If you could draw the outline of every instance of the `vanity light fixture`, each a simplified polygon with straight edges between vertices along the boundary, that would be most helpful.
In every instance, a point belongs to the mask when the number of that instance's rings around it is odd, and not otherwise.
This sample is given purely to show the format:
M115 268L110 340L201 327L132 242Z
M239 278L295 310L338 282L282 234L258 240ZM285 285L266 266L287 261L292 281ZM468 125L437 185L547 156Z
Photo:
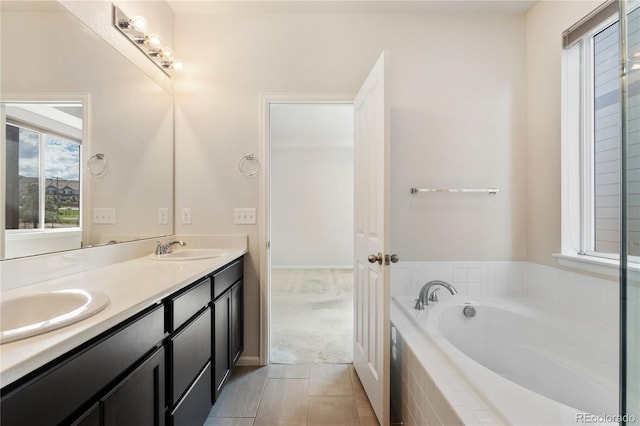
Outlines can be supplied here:
M130 18L117 6L113 5L114 17L114 26L144 53L164 72L169 76L168 70L173 69L182 69L183 65L179 59L175 59L173 55L173 51L170 47L162 46L159 36L155 33L147 34L147 22L145 18L138 15Z

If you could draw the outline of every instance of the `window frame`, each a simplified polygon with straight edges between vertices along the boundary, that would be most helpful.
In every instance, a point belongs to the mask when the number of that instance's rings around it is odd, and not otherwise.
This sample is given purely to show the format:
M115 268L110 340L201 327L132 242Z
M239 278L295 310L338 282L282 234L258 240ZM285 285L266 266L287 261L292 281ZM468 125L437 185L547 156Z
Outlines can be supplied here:
M38 198L39 224L39 228L25 229L3 229L7 236L46 233L59 233L70 232L74 233L81 232L83 227L82 191L78 194L79 200L79 209L78 226L57 228L46 228L46 198L49 194L46 187L45 164L45 145L47 136L60 138L78 145L79 149L78 170L79 188L82 188L83 179L82 172L83 145L82 140L76 137L39 126L35 123L28 123L7 116L3 127L12 126L34 132L39 134L39 194Z
M553 254L557 261L562 265L612 276L619 276L619 253L595 252L596 217L595 212L595 145L594 53L594 36L620 21L617 11L610 14L574 39L562 49L561 114L562 130L561 157L562 179L561 202L562 216L561 253ZM640 257L629 256L629 269L640 270Z

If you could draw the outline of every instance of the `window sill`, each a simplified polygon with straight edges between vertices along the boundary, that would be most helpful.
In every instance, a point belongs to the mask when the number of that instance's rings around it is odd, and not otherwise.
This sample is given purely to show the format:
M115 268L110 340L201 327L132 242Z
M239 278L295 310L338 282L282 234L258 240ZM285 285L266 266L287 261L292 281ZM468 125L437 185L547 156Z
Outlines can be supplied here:
M615 259L609 259L586 255L570 254L552 254L560 265L599 274L615 277L619 277L619 260ZM634 263L629 263L628 267L629 271L640 272L640 264Z

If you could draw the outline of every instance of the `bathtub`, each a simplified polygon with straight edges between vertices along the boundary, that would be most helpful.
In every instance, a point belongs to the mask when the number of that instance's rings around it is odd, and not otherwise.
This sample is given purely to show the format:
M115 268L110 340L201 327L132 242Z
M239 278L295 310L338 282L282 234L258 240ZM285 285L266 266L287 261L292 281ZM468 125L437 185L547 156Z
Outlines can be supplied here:
M414 310L414 298L395 297L392 306L392 320L401 333L424 338L460 376L465 384L495 413L499 423L521 425L617 424L618 400L618 338L616 330L593 324L586 324L528 307L506 298L471 298L457 295L431 304L423 311ZM476 315L470 319L462 314L466 301L476 308ZM420 333L407 333L407 327L416 327ZM423 365L428 374L435 376L429 369L429 359ZM455 401L448 401L454 409L461 404ZM403 322L401 316L410 319Z

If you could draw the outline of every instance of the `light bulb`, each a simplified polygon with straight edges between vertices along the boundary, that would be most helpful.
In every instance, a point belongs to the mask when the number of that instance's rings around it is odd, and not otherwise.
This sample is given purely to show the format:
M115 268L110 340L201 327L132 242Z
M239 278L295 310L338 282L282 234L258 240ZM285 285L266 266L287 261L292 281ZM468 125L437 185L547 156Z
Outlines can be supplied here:
M145 32L147 28L147 23L146 19L142 16L138 15L135 15L130 21L132 27L137 31L141 32Z
M174 59L171 64L171 68L175 69L176 70L180 70L183 68L183 64L181 60L179 59Z
M155 49L159 48L161 43L159 37L159 35L155 33L152 33L147 36L146 40L148 45L153 48Z
M167 47L162 47L164 48L160 49L161 56L167 58L171 58L173 55L173 51L171 48Z

